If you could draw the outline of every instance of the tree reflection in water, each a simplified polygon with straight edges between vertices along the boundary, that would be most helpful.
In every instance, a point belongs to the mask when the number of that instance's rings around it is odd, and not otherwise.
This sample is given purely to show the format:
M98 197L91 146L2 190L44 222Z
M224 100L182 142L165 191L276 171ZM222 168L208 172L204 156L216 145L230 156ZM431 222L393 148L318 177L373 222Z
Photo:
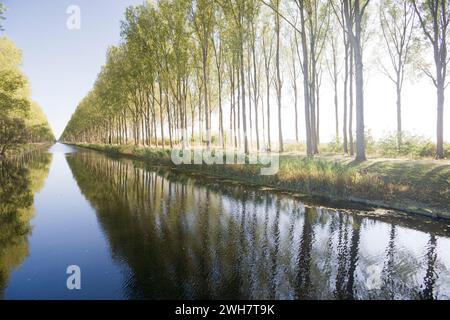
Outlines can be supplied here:
M0 298L2 298L11 273L16 268L21 265L24 260L28 255L28 243L27 238L31 231L30 222L34 212L33 203L34 194L40 190L43 186L48 173L51 160L51 154L44 152L32 152L16 159L0 161Z
M428 250L426 256L426 273L424 279L423 292L422 290L421 297L424 299L433 300L435 296L434 293L436 283L436 279L438 275L435 270L436 268L437 255L436 251L437 245L437 240L435 235L431 233L428 245Z
M115 259L126 263L131 271L124 285L128 297L155 299L201 298L296 299L371 299L446 298L450 293L449 256L438 256L439 245L449 247L449 233L438 224L425 224L415 220L389 220L369 217L361 213L307 206L294 198L208 180L194 180L182 175L156 169L145 169L139 162L110 158L94 152L85 151L68 155L67 159L79 187L96 210L100 222L108 238ZM430 237L428 245L419 239Z

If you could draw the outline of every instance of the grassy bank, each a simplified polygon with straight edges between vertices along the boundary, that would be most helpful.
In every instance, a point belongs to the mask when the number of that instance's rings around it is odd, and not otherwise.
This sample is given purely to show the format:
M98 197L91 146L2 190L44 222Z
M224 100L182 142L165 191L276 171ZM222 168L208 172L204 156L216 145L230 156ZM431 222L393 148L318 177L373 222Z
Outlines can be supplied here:
M145 161L153 165L166 165L175 170L193 174L199 174L236 182L298 194L310 197L320 197L330 200L347 201L372 206L398 210L437 218L450 219L450 161L421 160L400 160L375 158L359 164L354 163L350 158L341 156L321 156L310 158L297 154L284 154L280 156L280 168L277 174L270 176L261 176L259 165L186 165L174 166L171 160L170 151L129 146L115 146L78 144L79 146L118 155L122 155Z

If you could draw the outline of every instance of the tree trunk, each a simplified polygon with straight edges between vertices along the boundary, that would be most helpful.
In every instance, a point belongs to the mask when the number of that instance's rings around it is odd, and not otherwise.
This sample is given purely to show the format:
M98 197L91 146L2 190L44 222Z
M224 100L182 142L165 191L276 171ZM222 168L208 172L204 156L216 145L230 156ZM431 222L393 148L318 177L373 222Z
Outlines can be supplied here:
M399 81L397 81L397 91L396 89L397 97L397 150L400 152L402 144L402 121L401 110L402 104L401 89L399 85Z
M242 145L241 136L241 79L239 67L238 66L236 71L237 79L237 126L238 142L238 146L240 149Z
M313 154L318 154L317 140L316 131L317 133L316 124L317 124L316 119L316 103L315 99L316 89L316 74L317 76L314 59L315 54L312 50L310 57L311 61L310 86L310 91L309 95L310 101L310 117L311 134L310 132L312 150Z
M253 71L254 81L253 86L254 84L254 99L255 121L255 126L256 136L257 150L260 151L260 147L259 128L258 105L258 86L259 84L257 76L257 65L256 60L255 39L256 34L255 36L254 26L252 26L253 30L252 49Z
M335 115L335 127L336 125L335 131L335 135L336 143L339 143L339 127L338 110L339 108L338 103L339 105L338 96L338 87L337 76L338 78L337 69L336 58L334 55L333 68L333 73L334 77L333 81L334 85L334 95Z
M294 99L295 117L295 126L296 142L299 143L298 117L298 93L297 84L294 84Z
M220 142L222 146L223 149L225 149L225 140L223 124L223 118L222 99L222 82L221 75L219 75L219 128Z
M249 153L249 149L247 133L246 109L246 94L245 90L244 57L244 51L243 34L244 30L241 29L240 58L240 63L241 83L242 105L242 120L243 124L244 144L244 151L247 156Z
M321 84L320 83L319 78L316 80L318 80L316 84L316 127L316 138L317 144L319 147L320 143L320 88Z
M355 36L354 47L356 70L356 137L357 141L356 146L356 161L366 161L364 123L364 90L363 69L363 65L361 47L361 15L360 2L359 0L355 0Z
M249 129L250 137L249 142L250 148L253 148L253 130L252 125L253 127L252 120L252 96L251 75L251 70L250 57L251 59L250 49L248 49L247 52L248 65L247 72L247 77L248 85L247 83L248 91L248 101L249 121Z
M204 93L204 97L205 115L206 137L207 147L208 151L210 149L211 141L211 136L210 127L209 116L208 95L208 89L207 68L207 49L208 51L207 45L204 45L203 50L203 77ZM209 40L204 40L207 41Z
M437 159L444 159L445 156L444 151L444 140L443 136L444 120L444 99L445 101L444 92L444 83L445 82L442 81L438 82L437 93L438 100L437 111L437 151L436 155Z
M301 37L303 57L304 92L305 114L306 143L307 145L307 155L312 157L313 153L313 147L311 139L311 125L310 108L309 73L309 62L306 31L305 26L304 5L303 1L299 1L301 20Z
M271 151L271 127L270 123L271 119L270 112L270 71L268 70L266 70L266 84L267 82L266 89L266 95L267 103L266 101L267 107L267 138L268 150Z
M353 86L354 69L353 48L351 48L350 51L351 52L350 59L350 70L349 75L350 79L349 84L349 113L348 117L349 121L349 129L348 127L349 132L348 137L349 135L349 141L350 155L353 156L354 154L354 149L353 128L353 114L354 96L353 92L354 84Z
M164 150L165 146L164 127L164 117L163 112L164 114L163 107L163 95L161 83L159 85L159 96L160 114L160 127L161 131L162 147Z
M276 32L276 63L277 85L277 94L278 110L278 114L279 148L279 153L284 151L283 141L282 126L282 116L281 111L282 105L281 96L282 86L280 66L280 17L278 13L275 14ZM276 5L277 12L279 8L279 0L277 0Z
M348 89L349 67L349 45L347 42L345 50L345 64L344 68L345 73L344 80L344 90L343 121L343 145L344 153L348 155L348 146L347 125L347 121L348 113L347 115L348 99Z

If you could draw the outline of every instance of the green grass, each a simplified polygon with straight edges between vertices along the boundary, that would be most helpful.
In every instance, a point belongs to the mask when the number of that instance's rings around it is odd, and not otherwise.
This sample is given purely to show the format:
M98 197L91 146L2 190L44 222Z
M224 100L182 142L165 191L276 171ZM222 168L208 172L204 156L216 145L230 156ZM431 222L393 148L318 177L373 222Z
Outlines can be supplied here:
M175 166L171 163L170 150L154 149L126 146L81 145L116 155L123 155L142 160L152 164L171 166L175 170L193 174L211 176L217 178L263 187L267 187L308 196L318 196L327 198L331 200L345 200L389 208L397 209L419 214L450 219L450 165L448 161L421 160L406 160L374 158L359 164L353 162L351 158L337 155L328 155L311 158L297 154L284 154L280 156L280 168L278 174L271 176L260 176L260 165L187 165Z

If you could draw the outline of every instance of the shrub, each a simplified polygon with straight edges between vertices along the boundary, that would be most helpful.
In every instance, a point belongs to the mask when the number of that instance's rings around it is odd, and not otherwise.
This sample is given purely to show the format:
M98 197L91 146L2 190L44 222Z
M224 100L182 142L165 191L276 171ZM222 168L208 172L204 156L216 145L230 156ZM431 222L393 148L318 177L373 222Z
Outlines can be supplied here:
M365 136L365 143L366 153L369 154L377 154L377 143L375 139L372 134L371 130L370 129L366 131ZM355 144L356 142L356 135L355 137ZM356 146L355 145L354 150L356 150Z
M121 150L120 146L118 146L106 145L105 147L104 145L104 149L107 153L114 154L118 154L122 151Z
M436 147L434 143L430 140L422 136L404 132L402 135L402 145L398 149L397 142L397 133L389 133L378 141L378 151L380 155L387 156L400 156L423 157L434 157L436 153Z
M343 144L335 137L334 136L331 142L330 142L325 146L321 146L321 151L328 152L332 152L337 153L342 152L343 148Z

